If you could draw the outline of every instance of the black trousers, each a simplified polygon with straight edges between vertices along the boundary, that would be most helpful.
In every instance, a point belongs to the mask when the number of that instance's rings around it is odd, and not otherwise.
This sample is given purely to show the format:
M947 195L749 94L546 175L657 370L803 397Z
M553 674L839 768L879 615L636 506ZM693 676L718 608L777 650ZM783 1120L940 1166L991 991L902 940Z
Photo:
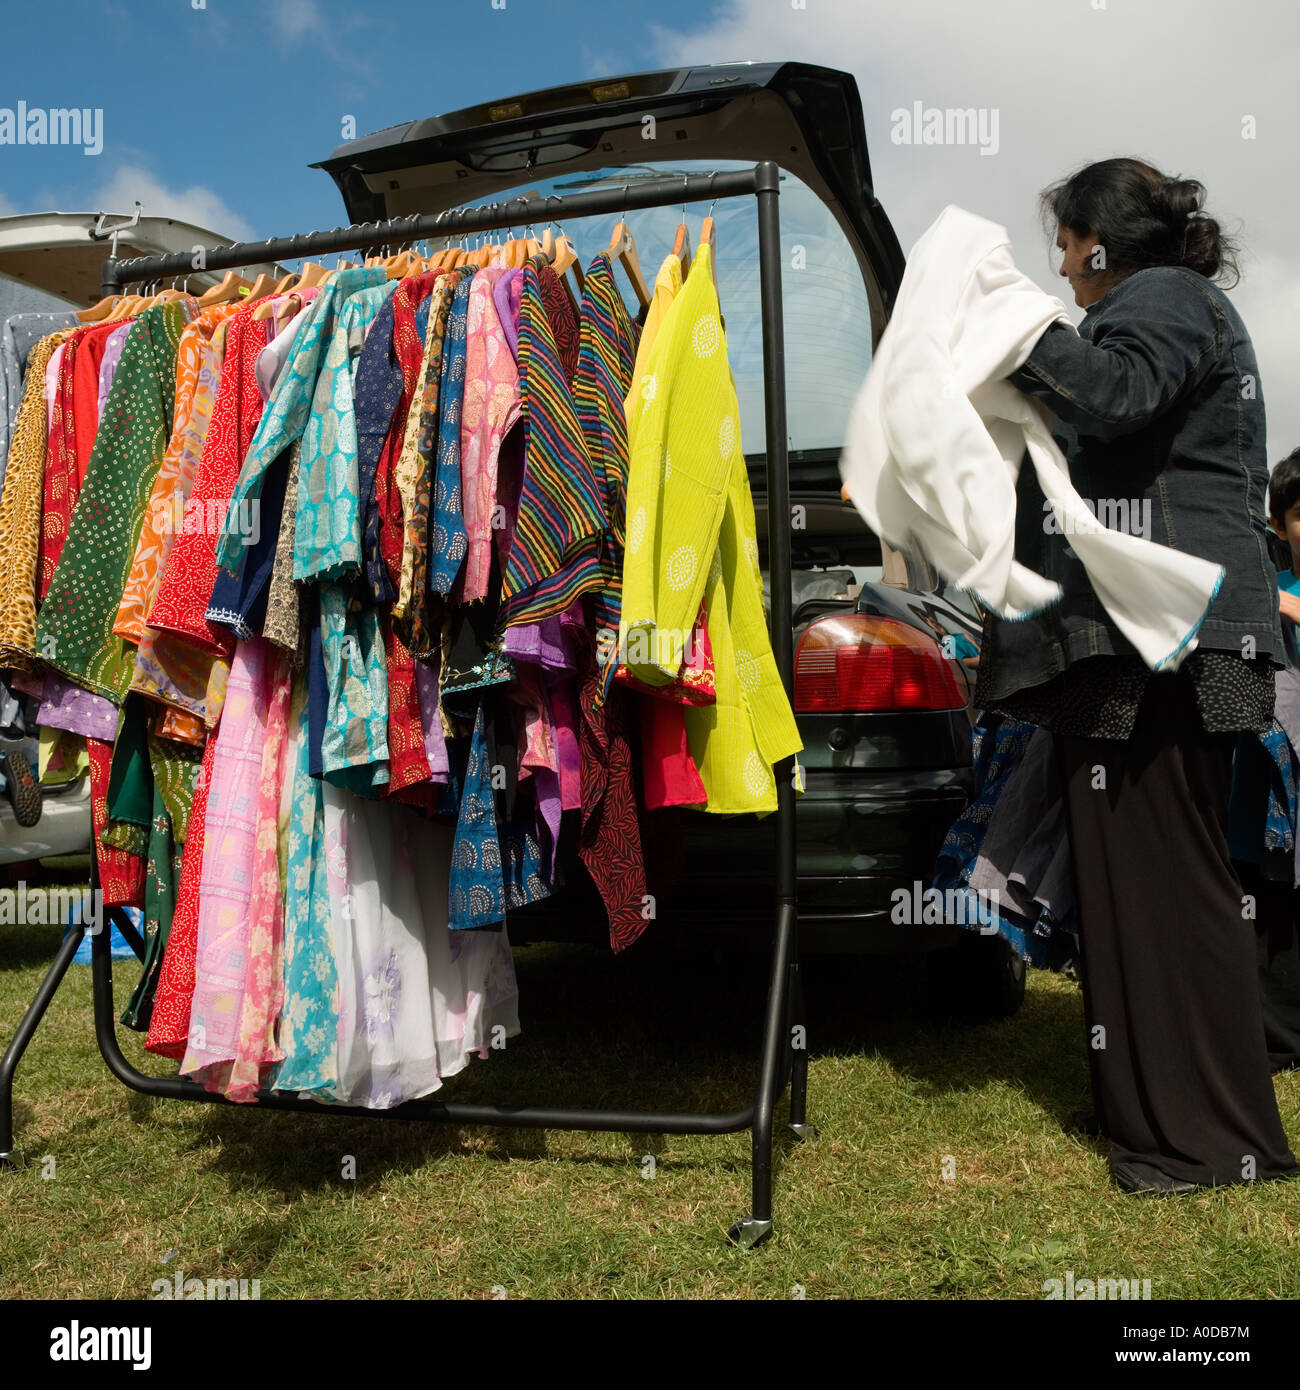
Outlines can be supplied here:
M1275 1072L1300 1066L1300 890L1295 889L1290 878L1281 882L1265 878L1257 864L1233 862L1245 892L1254 896L1257 905L1255 926L1258 973L1266 1044L1271 1066Z
M1242 888L1229 859L1225 830L1234 737L1203 732L1189 681L1175 675L1150 680L1132 737L1127 742L1057 735L1076 872L1088 1050L1097 1115L1111 1143L1111 1165L1140 1160L1176 1178L1211 1185L1282 1176L1297 1168L1279 1117L1265 1041L1257 973L1254 922L1243 915Z

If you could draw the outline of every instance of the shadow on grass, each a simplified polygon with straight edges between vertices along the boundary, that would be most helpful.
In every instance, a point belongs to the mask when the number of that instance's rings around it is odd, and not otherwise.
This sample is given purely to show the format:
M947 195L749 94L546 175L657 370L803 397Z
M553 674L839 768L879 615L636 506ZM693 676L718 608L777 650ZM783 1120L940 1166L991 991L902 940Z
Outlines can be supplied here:
M601 948L554 944L517 950L523 1033L502 1051L448 1080L433 1100L565 1108L727 1113L749 1105L755 1085L769 962L757 954L635 949L618 958ZM810 1057L876 1052L900 1073L934 1092L980 1089L997 1080L1015 1086L1061 1123L1088 1098L1080 1003L1073 990L1032 990L1018 1019L962 1027L937 1021L930 1009L924 962L918 958L812 958L804 962ZM259 1111L254 1107L213 1106L205 1111L189 1145L195 1153L208 1152L214 1168L259 1179L293 1197L338 1183L347 1154L356 1161L355 1186L364 1190L387 1174L472 1148L507 1161L548 1157L546 1131ZM637 1132L627 1135L628 1157L566 1155L566 1160L618 1167L641 1155L660 1153L671 1139ZM137 1123L171 1125L179 1112L133 1092L130 1112ZM778 1163L795 1141L786 1127L789 1103L780 1097L773 1130ZM816 1074L810 1094L810 1119L817 1122ZM721 1164L726 1169L748 1169L747 1156Z

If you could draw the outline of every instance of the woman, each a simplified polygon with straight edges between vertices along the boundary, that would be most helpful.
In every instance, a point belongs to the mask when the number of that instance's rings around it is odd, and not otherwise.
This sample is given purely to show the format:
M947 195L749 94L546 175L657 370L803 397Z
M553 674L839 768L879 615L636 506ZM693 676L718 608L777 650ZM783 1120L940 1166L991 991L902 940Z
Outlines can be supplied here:
M1056 227L1061 268L1086 316L1077 335L1060 323L1045 331L1013 381L1055 412L1074 485L1112 523L1224 566L1224 577L1190 654L1175 674L1152 674L1107 615L1064 536L1051 533L1033 469L1020 470L1016 558L1062 583L1063 602L1028 622L987 621L975 703L1052 729L1061 766L1077 883L1089 1054L1098 1124L1110 1140L1112 1175L1126 1191L1167 1192L1290 1175L1298 1170L1280 1122L1264 1040L1249 907L1230 865L1225 835L1234 733L1268 729L1274 704L1273 668L1284 661L1274 569L1268 557L1264 409L1252 341L1234 307L1214 281L1235 276L1233 247L1202 208L1205 189L1130 158L1091 164L1043 193L1043 216Z

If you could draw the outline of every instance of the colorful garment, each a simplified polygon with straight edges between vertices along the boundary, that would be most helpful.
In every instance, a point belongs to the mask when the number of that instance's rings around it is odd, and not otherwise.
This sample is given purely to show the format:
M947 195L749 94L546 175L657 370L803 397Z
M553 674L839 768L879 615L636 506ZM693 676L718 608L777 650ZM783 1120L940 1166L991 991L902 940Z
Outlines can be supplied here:
M45 367L71 329L45 337L30 350L23 398L16 414L0 503L0 663L29 668L35 651L36 611L35 600L40 532L40 518L47 420L44 386Z
M332 912L339 908L331 901L325 852L324 796L340 794L310 774L307 697L302 680L295 694L292 797L287 838L284 965L284 997L278 1041L285 1054L270 1080L273 1089L329 1096L338 1086L338 1043L339 1009L338 970L331 929Z
M356 583L330 581L320 584L320 631L328 694L328 709L320 746L321 774L337 786L372 794L389 782L387 671L378 611L362 604Z
M638 680L626 665L616 662L615 679L631 690L655 699L640 702L643 790L644 804L649 810L671 805L701 805L708 796L690 751L683 704L712 703L715 698L715 679L711 644L708 639L705 610L702 604L694 625L689 653L685 654L679 677L667 685L653 686ZM638 347L631 383L624 398L625 416L629 433L642 402L641 385L652 349L668 311L683 285L680 256L669 254L659 268Z
M263 643L266 662L266 687L269 700L257 793L256 828L250 872L249 927L244 990L234 1054L228 1073L221 1068L221 1084L227 1098L236 1102L251 1102L270 1070L283 1059L284 1053L275 1040L276 1024L283 1002L283 896L278 861L278 827L284 775L291 687L288 663L284 655Z
M113 744L88 738L86 744L90 767L91 789L92 830L103 906L144 906L145 864L143 857L108 845L101 839L109 821L108 794Z
M193 313L193 301L183 300L154 306L141 312L124 347L65 547L37 621L37 650L42 659L71 678L120 703L130 683L133 652L112 629L154 479L171 432L175 362L180 335Z
M99 370L97 397L97 414L101 419L111 384L121 357L121 353L132 324L128 321L117 325L105 341L103 357Z
M494 512L496 507L498 458L502 440L518 419L522 408L517 365L497 309L495 289L503 277L514 272L490 266L474 278L468 305L466 377L461 426L462 501L467 547L462 598L467 603L486 598L492 557Z
M259 497L266 472L285 449L301 438L312 412L314 394L324 354L331 341L341 308L353 292L386 282L385 269L360 267L334 273L309 306L308 316L293 338L290 358L278 378L255 435L244 459L230 504L231 512L240 516ZM239 572L243 556L242 538L232 531L223 531L217 542L217 563L233 575Z
M301 630L301 592L292 579L294 534L296 519L292 506L284 506L282 510L280 523L267 593L267 606L262 632L266 640L296 656L299 650ZM285 489L286 499L297 497L301 443L297 441L290 447Z
M400 573L403 524L400 499L392 473L403 443L411 407L419 383L429 316L429 300L437 272L404 278L388 302L393 319L387 341L382 337L385 325L378 319L366 346L373 344L377 377L375 405L364 420L359 403L358 418L364 554L367 579L376 602L389 602L396 597ZM363 348L362 360L358 365L358 398L361 393L360 381L367 349Z
M204 824L204 853L200 880L194 984L188 1041L181 1074L197 1074L209 1089L222 1089L229 1071L208 1071L237 1057L242 1013L248 987L254 894L265 908L265 896L257 879L263 811L263 752L273 740L269 726L276 659L268 660L268 649L260 639L235 645L225 708L217 735Z
M293 579L337 580L360 569L361 561L361 508L356 416L354 406L355 375L366 332L397 285L386 281L354 292L341 308L322 361L313 397L311 414L303 431L297 499Z
M195 976L200 885L205 848L206 811L218 739L214 736L208 740L196 780L182 857L173 921L161 966L145 1048L156 1054L181 1059L187 1048Z
M429 546L429 586L435 594L450 595L456 587L464 562L467 545L463 511L461 472L461 419L464 394L469 295L478 272L472 268L461 275L448 318L440 389L436 469Z
M764 608L754 509L739 433L739 412L710 265L711 249L702 244L688 280L668 311L640 385L642 405L633 422L620 649L634 675L651 684L665 685L680 675L684 644L703 599L715 664L716 704L685 710L691 751L708 795L709 812L773 811L777 805L773 765L803 747L772 653Z
M0 489L3 485L6 462L24 393L24 378L32 351L41 340L60 330L70 330L81 324L76 311L69 309L64 311L14 314L0 321Z
M270 320L257 321L248 305L229 321L219 387L180 533L175 539L146 620L151 628L179 635L193 645L221 657L229 657L233 644L231 633L207 620L208 602L216 576L218 539L234 530L245 547L260 516L257 509L235 510L229 501L246 452L256 434L265 404L257 387L255 371L256 358L271 334Z
M579 594L602 587L601 539L605 524L605 502L602 484L594 472L574 406L567 370L543 298L544 271L555 279L541 257L534 257L524 272L519 331L519 368L526 437L524 467L516 519L502 586L502 612L508 623L534 621L566 610Z
M441 385L443 347L453 299L461 277L453 270L440 277L433 289L422 370L423 391L409 413L401 451L394 469L394 479L401 501L404 531L401 573L393 614L396 629L416 657L429 657L436 639L430 610L428 578L428 539L438 427L438 399Z
M146 634L146 615L153 601L177 534L183 530L186 505L201 458L220 382L228 322L241 305L230 303L205 310L186 326L177 348L172 432L156 476L113 630L128 640L139 644Z

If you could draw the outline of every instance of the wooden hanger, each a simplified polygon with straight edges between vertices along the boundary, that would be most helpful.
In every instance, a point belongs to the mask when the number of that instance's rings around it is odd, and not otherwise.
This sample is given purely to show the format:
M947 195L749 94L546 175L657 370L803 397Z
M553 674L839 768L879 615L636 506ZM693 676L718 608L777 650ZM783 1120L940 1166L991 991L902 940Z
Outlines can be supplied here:
M688 274L691 260L688 229L684 219L677 229L672 254L678 257L681 263L681 272L684 280Z
M123 297L120 293L103 298L95 304L84 309L77 311L77 318L82 324L96 323L108 321L114 309L118 307Z
M218 305L236 302L240 297L240 291L250 283L231 269L219 284L206 291L197 301L199 308L204 309Z
M326 267L317 263L307 262L303 266L298 280L293 289L299 291L309 289L323 283L329 272Z
M146 297L137 295L121 297L117 305L103 322L110 323L118 323L138 313L147 303Z
M276 282L271 276L264 273L259 275L257 279L244 297L245 304L251 303L261 300L274 293Z
M701 231L700 242L708 245L710 252L710 267L716 295L718 291L717 269L716 224L713 216L709 216L704 219Z
M252 312L253 321L263 322L277 315L278 308L283 306L291 298L291 294L281 295L274 290L270 295L264 297L256 305Z
M555 244L552 265L557 275L562 277L572 268L580 289L584 287L584 277L580 266L578 254L571 241L567 236L562 236Z
M606 253L612 262L616 260L621 264L631 283L640 305L645 308L650 302L650 293L640 266L632 234L624 221L620 221L616 226Z

